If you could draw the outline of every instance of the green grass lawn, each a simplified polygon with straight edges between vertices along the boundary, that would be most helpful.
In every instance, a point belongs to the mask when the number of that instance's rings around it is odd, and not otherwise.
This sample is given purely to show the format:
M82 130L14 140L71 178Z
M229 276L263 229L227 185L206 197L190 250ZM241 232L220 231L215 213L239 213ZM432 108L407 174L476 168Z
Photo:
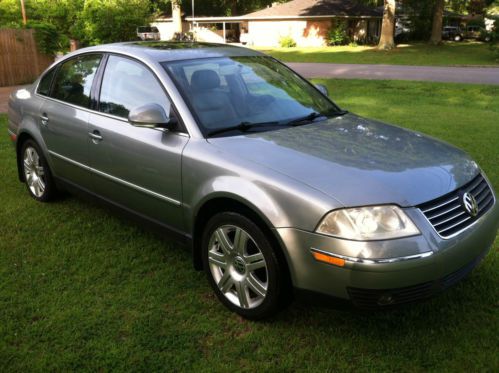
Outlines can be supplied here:
M348 312L294 304L271 322L248 322L229 312L216 300L203 274L193 271L189 252L174 243L139 228L96 204L71 196L53 204L40 204L30 198L24 186L17 181L13 149L6 135L6 117L0 116L0 262L0 371L95 370L240 371L330 371L345 370L355 372L380 371L424 372L429 371L499 371L499 316L498 306L499 262L499 239L485 260L469 278L437 298L405 308L375 313ZM486 170L497 190L499 185L499 86L485 86L376 81L324 80L337 102L345 108L364 115L396 123L446 140L467 150Z
M260 50L273 56L285 62L305 62L328 63L363 64L417 65L428 66L471 66L476 65L499 66L499 62L489 48L487 44L475 42L452 43L448 42L440 46L431 46L427 44L420 44L400 45L392 51L382 51L370 46L363 46L353 47L347 46L312 48L261 48Z

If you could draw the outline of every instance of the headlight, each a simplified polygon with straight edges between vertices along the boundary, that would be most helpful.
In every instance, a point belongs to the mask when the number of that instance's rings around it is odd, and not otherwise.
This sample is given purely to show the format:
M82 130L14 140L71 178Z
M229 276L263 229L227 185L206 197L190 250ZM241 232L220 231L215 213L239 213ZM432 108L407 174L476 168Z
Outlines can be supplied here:
M410 236L420 234L420 232L414 224L400 208L396 206L377 206L373 207L367 207L343 209L334 211L325 216L317 228L317 232L328 235L346 239L357 240L377 240L390 239Z

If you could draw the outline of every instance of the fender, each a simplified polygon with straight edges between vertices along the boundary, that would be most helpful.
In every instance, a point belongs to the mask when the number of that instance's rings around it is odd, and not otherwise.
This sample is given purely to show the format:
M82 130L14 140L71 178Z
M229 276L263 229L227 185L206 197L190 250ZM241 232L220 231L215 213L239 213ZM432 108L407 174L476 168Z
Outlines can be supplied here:
M200 209L204 204L211 200L218 198L229 198L239 202L247 206L256 213L271 227L287 226L288 219L287 215L266 191L255 184L242 178L234 176L221 176L207 180L203 185L198 188L192 199L190 215L188 218L187 227L192 230L193 224Z
M47 151L47 147L45 142L33 117L29 116L25 116L20 126L20 129L17 135L16 148L16 152L18 171L20 181L24 182L24 176L22 173L21 161L22 163L21 154L21 146L25 137L28 136L34 140L39 146L53 174L54 174L54 169L51 157L50 156Z

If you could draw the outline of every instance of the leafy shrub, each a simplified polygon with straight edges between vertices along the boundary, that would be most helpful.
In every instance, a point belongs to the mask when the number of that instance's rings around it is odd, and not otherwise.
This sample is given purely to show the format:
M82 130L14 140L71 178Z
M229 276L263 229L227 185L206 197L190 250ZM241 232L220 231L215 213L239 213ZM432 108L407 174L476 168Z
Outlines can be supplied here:
M353 47L354 48L359 46L359 45L358 43L354 41L355 42L351 42L347 45L349 45L349 47Z
M290 36L284 36L280 38L279 43L282 48L289 48L296 47L296 43L292 37Z
M69 43L67 37L61 36L56 27L50 23L38 21L29 21L26 26L26 28L35 30L35 38L39 51L45 54L51 55L55 55L57 51L63 49L65 42Z
M347 26L346 22L342 21L340 21L332 28L328 31L327 37L327 41L328 45L345 45L349 43L350 39L347 32Z

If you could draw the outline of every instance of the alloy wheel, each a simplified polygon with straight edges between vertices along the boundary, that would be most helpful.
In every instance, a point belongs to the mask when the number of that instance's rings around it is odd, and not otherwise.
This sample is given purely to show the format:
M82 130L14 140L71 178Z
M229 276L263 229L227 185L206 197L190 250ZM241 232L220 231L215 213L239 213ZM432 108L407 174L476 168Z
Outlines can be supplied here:
M37 198L41 198L45 192L46 187L45 172L44 168L41 163L40 157L36 149L29 145L25 150L23 159L24 165L24 174L26 182L32 194Z
M258 307L264 300L267 294L268 286L268 275L267 264L261 250L249 233L239 227L232 225L224 225L217 228L210 237L208 249L208 261L211 274L219 290L233 304L244 309L252 309Z

